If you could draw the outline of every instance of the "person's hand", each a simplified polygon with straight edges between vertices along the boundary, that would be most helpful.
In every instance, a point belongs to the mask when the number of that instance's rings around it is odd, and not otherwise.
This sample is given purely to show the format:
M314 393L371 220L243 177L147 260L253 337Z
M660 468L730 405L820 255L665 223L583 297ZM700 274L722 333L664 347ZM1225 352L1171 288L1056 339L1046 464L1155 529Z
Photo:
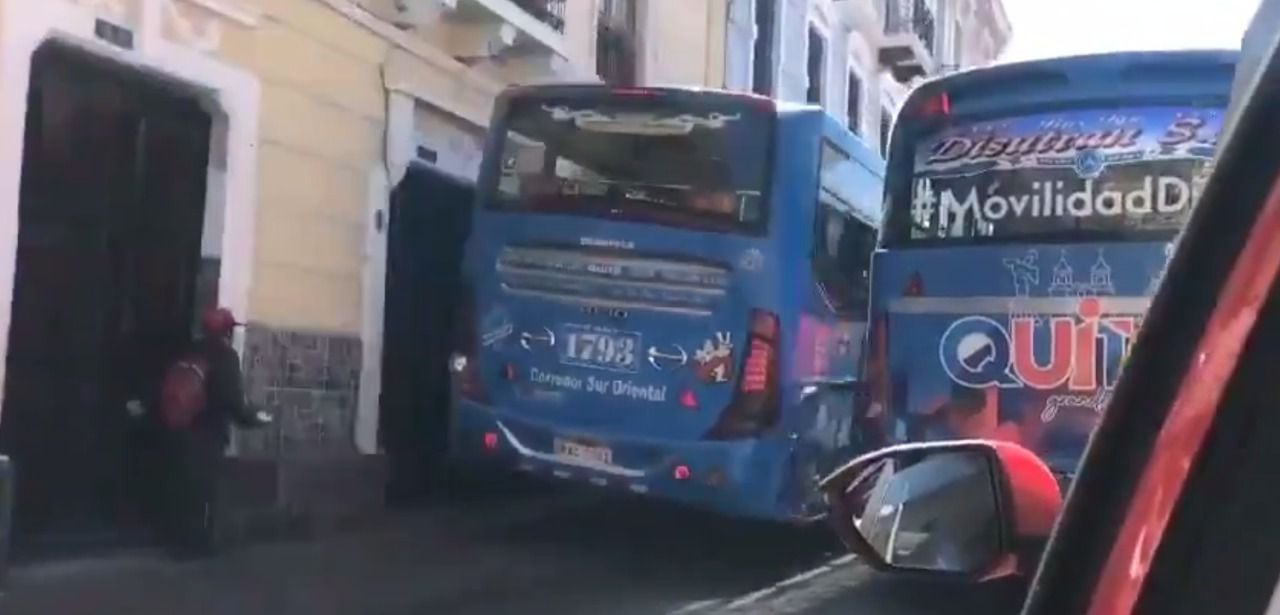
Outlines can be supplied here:
M140 400L136 399L129 399L125 405L129 418L137 419L146 413L146 408Z
M264 411L257 411L254 416L254 420L255 426L260 427L269 425L273 423L274 419L272 415Z

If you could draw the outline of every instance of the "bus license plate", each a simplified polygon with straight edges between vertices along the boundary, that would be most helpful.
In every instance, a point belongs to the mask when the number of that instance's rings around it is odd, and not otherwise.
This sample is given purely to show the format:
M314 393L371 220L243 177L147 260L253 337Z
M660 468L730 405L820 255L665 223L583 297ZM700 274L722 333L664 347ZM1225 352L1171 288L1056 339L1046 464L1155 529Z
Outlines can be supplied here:
M633 373L639 368L637 358L641 336L637 333L601 329L576 325L565 325L562 331L564 343L559 345L561 362L570 365Z
M589 445L562 439L555 439L555 452L557 456L569 460L587 462L602 465L612 465L612 450L606 447Z

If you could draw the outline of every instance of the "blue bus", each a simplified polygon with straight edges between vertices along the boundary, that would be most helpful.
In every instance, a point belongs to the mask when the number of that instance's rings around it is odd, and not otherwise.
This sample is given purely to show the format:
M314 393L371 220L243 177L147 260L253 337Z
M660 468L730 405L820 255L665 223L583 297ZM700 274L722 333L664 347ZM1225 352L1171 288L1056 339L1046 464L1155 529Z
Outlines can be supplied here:
M886 179L886 222L875 258L867 380L871 399L858 413L874 430L865 437L885 443L968 437L994 438L1019 442L1038 452L1065 480L1069 479L1108 397L1180 230L1210 172L1238 54L1216 50L1092 55L994 66L951 75L922 84L906 99L893 132Z
M870 293L870 260L879 236L883 162L854 135L816 107L788 105L754 95L679 88L614 89L595 85L548 85L511 88L497 101L478 188L478 200L463 263L465 285L452 379L451 456L462 465L487 462L536 474L660 497L743 517L790 520L819 514L816 477L863 449L853 436L852 409Z

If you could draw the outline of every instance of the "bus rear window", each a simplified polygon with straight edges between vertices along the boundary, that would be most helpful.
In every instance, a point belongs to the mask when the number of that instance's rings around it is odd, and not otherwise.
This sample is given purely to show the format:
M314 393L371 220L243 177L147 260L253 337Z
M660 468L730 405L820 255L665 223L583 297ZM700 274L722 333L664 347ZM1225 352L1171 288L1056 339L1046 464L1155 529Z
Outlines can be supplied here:
M955 123L914 142L910 181L893 181L890 242L1051 241L1055 242L1160 239L1173 236L1185 223L1210 172L1224 110L1163 106L1098 110L1078 110Z
M503 122L497 183L486 200L491 207L507 211L540 212L603 217L714 231L761 232L765 221L769 142L772 134L772 113L758 106L721 100L665 102L659 98L611 99L585 100L514 99Z

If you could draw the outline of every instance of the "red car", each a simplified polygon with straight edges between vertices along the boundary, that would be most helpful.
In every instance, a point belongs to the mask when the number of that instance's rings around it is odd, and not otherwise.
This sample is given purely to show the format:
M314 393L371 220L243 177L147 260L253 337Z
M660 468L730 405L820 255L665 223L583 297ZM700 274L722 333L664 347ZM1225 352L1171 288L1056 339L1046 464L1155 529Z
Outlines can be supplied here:
M1032 453L1013 444L968 441L894 447L866 455L841 468L822 482L836 530L849 548L874 567L892 573L980 583L1020 578L1031 580L1023 614L1254 614L1280 612L1280 299L1280 35L1280 0L1264 0L1246 38L1223 148L1196 212L1184 233L1110 405L1088 447L1080 471L1065 502L1049 469Z

